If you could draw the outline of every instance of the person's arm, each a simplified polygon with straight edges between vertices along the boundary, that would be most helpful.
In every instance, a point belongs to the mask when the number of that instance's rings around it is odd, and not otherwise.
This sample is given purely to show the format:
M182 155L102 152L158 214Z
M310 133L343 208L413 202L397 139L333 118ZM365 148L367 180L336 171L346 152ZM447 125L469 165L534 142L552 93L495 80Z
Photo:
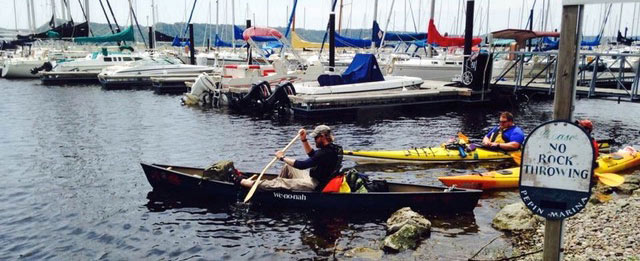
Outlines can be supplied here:
M313 150L309 143L309 142L307 139L307 134L305 129L303 128L299 130L300 138L301 141L306 154L310 154Z
M488 134L483 137L483 141L482 142L483 146L490 147L491 147L492 143L490 139L490 137L495 130L496 132L496 128L498 127L495 127L491 129Z
M518 142L512 141L514 142L504 143L497 143L496 146L497 148L508 151L511 151L520 149L521 144Z

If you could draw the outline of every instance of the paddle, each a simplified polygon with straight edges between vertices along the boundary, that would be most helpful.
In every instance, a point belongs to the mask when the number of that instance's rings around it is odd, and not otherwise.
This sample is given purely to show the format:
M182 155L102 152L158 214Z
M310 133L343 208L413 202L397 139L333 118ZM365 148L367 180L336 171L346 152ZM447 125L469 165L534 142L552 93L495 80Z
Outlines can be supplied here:
M594 175L599 178L600 182L608 186L616 187L624 183L624 177L617 174L611 173L602 173L594 172ZM511 157L512 155L514 161L519 165L521 164L522 156L520 151L518 151L511 154Z
M260 181L260 180L264 174L278 159L277 157L274 157L261 172L255 181L253 185L246 196L244 200L244 203L248 202L252 197L256 190ZM293 143L299 138L300 134L298 133L286 146L286 147L281 151L286 152Z

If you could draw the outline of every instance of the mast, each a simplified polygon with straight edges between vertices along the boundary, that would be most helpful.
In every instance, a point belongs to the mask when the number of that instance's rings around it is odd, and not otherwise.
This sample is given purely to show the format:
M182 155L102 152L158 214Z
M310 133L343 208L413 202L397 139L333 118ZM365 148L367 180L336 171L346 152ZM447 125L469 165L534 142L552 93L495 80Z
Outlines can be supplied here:
M35 33L36 28L35 15L35 9L33 0L29 0L30 4L31 16L30 16L32 28L32 32Z
M380 47L381 48L382 48L384 41L384 39L388 30L388 28L390 21L392 15L394 14L393 9L395 2L395 0L392 0L391 5L389 12L389 14L386 23L384 32L381 40ZM394 26L395 24L395 18L394 20Z
M434 19L435 7L435 0L431 0L430 13L430 22ZM433 57L433 48L432 44L428 43L429 46L428 51L428 57L431 58Z
M340 34L342 33L341 29L342 17L343 4L343 0L340 0L339 16L338 21L338 33Z
M618 31L622 31L621 23L622 21L623 5L623 3L620 3L620 11L619 15L618 19L619 17L618 27Z
M90 9L89 9L90 7L89 2L90 2L89 0L85 0L84 8L85 12L85 16L86 20L88 26L90 26Z
M16 2L17 1L13 0L14 18L14 24L16 33L18 33L17 19Z
M236 41L235 34L235 27L234 29L235 23L235 0L231 0L232 4L232 39L232 47L235 51L236 46L235 41Z
M488 40L489 32L489 17L490 11L489 13L490 7L490 0L487 0L486 18L486 36Z
M152 39L150 39L150 42L156 43L155 34L156 28L155 23L156 25L156 9L155 0L152 0L151 6L152 16L152 26L151 24L152 32ZM154 44L156 45L158 44Z
M215 33L216 37L220 37L218 36L219 34L219 0L216 0L216 22ZM211 38L209 32L209 39ZM219 49L217 46L216 49Z
M403 18L404 22L404 26L403 31L406 32L407 30L407 14L406 16L407 12L407 0L405 0L404 3L404 20Z
M269 27L269 0L265 1L267 2L266 13L266 27ZM288 10L288 5L287 8L287 13L289 13ZM255 20L255 18L253 19ZM255 21L253 22L255 23ZM254 15L255 17L255 14Z
M378 5L378 0L375 0L374 5L373 22L376 23L377 23L377 19ZM373 40L371 44L371 49L375 50L375 43ZM373 36L372 39L374 39Z
M51 0L52 14L53 20L52 18L53 24L53 28L54 26L55 28L57 20L56 22L57 17L56 10L55 0Z

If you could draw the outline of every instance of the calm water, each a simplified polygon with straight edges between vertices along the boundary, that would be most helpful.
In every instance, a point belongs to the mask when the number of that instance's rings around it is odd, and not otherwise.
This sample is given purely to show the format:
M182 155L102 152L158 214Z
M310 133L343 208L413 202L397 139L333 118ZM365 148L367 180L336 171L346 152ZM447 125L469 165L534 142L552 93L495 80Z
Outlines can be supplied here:
M388 149L439 144L461 130L477 141L497 120L497 108L429 108L422 111L387 112L375 111L362 113L356 118L336 120L307 120L260 118L179 106L178 96L160 96L148 91L104 91L98 86L46 87L35 81L10 81L0 78L0 89L4 98L0 105L0 165L3 169L0 190L0 260L29 259L80 260L101 259L110 260L133 259L170 260L205 259L296 259L342 256L345 249L360 247L378 248L385 233L384 223L388 216L339 216L334 213L301 213L276 209L258 212L243 205L217 205L204 199L189 200L154 194L139 165L140 161L191 166L204 166L222 159L233 159L237 168L246 171L260 171L271 158L274 151L284 146L301 126L309 128L320 122L333 125L339 143L349 149ZM514 190L486 193L473 213L459 216L430 216L434 226L431 236L417 250L395 255L400 258L418 258L467 259L492 239L501 235L489 225L500 206L520 200ZM640 143L640 105L609 101L579 100L576 106L576 116L591 118L596 123L595 137L613 137L619 142L616 146ZM436 177L453 172L462 173L503 166L454 164L428 168L411 166L358 167L375 178L423 184L438 184ZM548 101L537 101L514 108L518 122L526 131L551 118L552 104ZM300 146L293 148L287 155L303 157ZM505 241L498 238L489 249L505 247Z

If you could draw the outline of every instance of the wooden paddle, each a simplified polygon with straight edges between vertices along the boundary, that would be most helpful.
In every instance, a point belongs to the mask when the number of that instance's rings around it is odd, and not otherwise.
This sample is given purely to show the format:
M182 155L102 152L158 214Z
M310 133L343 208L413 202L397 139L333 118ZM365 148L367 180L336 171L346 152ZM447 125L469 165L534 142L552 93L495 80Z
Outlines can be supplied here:
M255 192L261 179L264 174L278 159L277 157L274 157L261 172L255 181L253 185L246 196L244 200L244 203L248 202L251 199ZM281 151L286 152L293 143L299 138L300 134L298 133L286 146L286 147Z
M594 175L604 184L608 186L616 187L624 183L625 180L624 177L617 174L611 173L602 173L594 172ZM521 164L521 158L522 156L520 151L518 151L511 154L511 157L512 155L514 161L519 165Z

